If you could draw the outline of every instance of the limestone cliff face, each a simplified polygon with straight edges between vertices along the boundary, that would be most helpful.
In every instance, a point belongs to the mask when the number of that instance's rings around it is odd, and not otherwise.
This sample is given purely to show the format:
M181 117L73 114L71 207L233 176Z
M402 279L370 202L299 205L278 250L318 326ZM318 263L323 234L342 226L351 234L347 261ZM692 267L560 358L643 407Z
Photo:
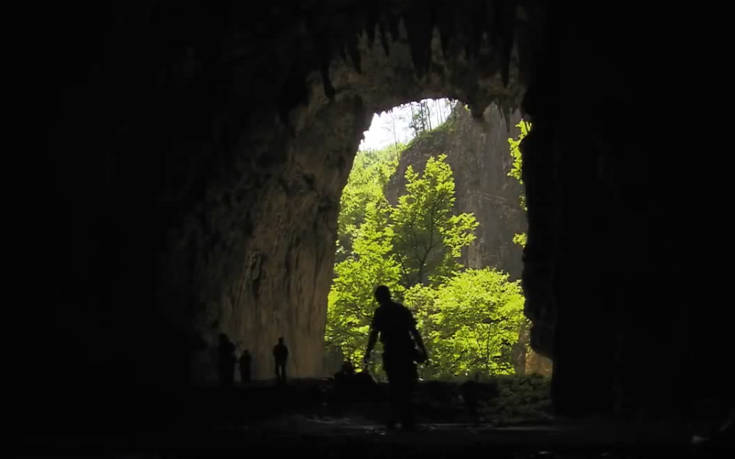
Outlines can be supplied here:
M522 117L517 110L507 116L494 104L487 107L481 117L475 120L460 101L444 127L421 135L403 152L397 170L386 188L386 195L393 204L405 190L405 171L409 164L416 170L423 170L428 157L445 154L454 174L456 202L455 209L457 213L472 212L479 222L475 240L463 253L461 263L470 268L496 267L510 274L513 279L520 279L522 272L522 248L512 242L513 234L527 232L525 213L519 206L519 197L523 191L522 186L513 178L506 176L512 164L507 138L517 136L515 125Z

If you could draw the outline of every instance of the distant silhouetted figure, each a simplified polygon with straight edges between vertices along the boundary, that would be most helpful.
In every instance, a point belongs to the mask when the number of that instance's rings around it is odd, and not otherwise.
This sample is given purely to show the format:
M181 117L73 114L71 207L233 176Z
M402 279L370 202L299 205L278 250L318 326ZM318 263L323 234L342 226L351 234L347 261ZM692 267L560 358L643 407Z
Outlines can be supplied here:
M249 383L251 378L251 362L252 358L248 350L246 348L242 353L239 360L239 366L241 379L241 383L244 384Z
M391 417L388 424L389 429L393 427L399 418L404 430L411 430L415 427L411 399L412 393L418 378L416 363L420 363L426 360L427 354L422 338L416 327L416 322L410 311L402 305L391 300L390 292L387 286L378 286L375 292L375 297L380 305L376 310L373 317L365 357L365 363L367 364L379 333L380 339L383 344L383 367L388 377L391 407Z
M284 338L280 337L277 344L274 346L273 353L275 361L275 368L277 381L280 383L286 383L286 365L288 357L288 349L284 342Z
M349 360L345 360L342 365L339 371L335 375L335 383L339 384L351 382L355 374L355 369L353 365Z
M356 372L353 364L349 361L345 361L339 371L335 373L334 377L335 389L335 396L337 401L346 401L350 402L361 401L363 402L379 400L379 389L375 381L367 371Z
M355 368L349 360L345 360L342 365L339 371L335 373L334 378L335 384L338 389L344 389L348 385L352 384L354 380L355 376Z
M234 374L236 358L235 355L235 346L224 333L220 333L219 337L218 352L218 365L219 381L222 386L232 386L234 382Z

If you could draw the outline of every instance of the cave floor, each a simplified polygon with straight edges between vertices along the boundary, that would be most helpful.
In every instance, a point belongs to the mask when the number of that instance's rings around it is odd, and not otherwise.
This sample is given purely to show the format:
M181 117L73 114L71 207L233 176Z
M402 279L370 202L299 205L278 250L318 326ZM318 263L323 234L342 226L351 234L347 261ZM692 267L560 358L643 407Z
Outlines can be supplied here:
M706 442L697 444L685 430L668 423L616 422L600 419L561 419L549 415L500 419L489 416L470 417L456 398L443 399L440 393L432 391L433 409L428 399L419 397L416 404L419 426L415 431L387 430L382 422L388 406L383 400L361 397L341 398L327 397L314 386L292 385L281 387L266 384L243 388L203 391L179 408L174 420L163 428L151 427L128 430L124 433L102 429L95 432L76 432L36 434L26 438L25 457L206 458L274 457L431 458L447 458L471 455L499 458L559 458L734 457L727 451Z

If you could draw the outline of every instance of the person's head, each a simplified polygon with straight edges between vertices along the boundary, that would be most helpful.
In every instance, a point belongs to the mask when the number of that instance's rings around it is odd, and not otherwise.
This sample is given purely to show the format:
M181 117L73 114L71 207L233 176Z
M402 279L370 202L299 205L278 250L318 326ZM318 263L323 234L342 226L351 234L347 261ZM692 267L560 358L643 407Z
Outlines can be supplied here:
M386 286L382 285L377 287L374 294L377 301L381 304L385 304L390 302L391 298L390 289Z
M283 344L284 340L284 337L279 337L278 340L279 344Z

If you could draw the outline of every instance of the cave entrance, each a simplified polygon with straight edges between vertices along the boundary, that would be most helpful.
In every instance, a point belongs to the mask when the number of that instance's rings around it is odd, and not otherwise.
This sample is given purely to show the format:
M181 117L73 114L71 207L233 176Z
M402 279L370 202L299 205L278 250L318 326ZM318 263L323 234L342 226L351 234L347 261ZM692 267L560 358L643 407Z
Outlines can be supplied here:
M211 375L217 356L211 351L219 333L225 333L236 345L238 354L247 349L251 351L253 379L273 379L273 347L281 336L291 348L288 372L293 378L313 378L335 373L334 365L325 365L324 346L329 291L333 280L340 200L359 144L373 114L413 100L414 113L421 112L423 100L445 96L463 101L457 105L463 131L453 140L464 153L446 155L456 181L470 192L457 196L457 205L464 200L476 209L491 209L498 229L500 218L513 218L525 224L523 210L518 206L519 184L516 192L491 188L512 181L501 168L492 173L486 166L511 163L507 142L526 90L519 56L487 35L476 39L462 35L449 41L434 26L421 33L426 45L413 42L413 27L400 21L374 35L359 32L355 42L345 43L344 53L321 55L318 70L307 63L260 74L284 77L274 88L279 97L258 104L271 111L253 112L252 129L236 138L238 167L224 168L221 185L210 192L202 212L213 220L192 219L191 227L179 232L174 247L201 247L202 262L193 269L192 279L203 277L199 285L178 273L159 295L166 298L193 296L192 328L209 344L195 359L193 375ZM482 220L479 227L491 230L475 240L476 250L461 250L460 264L470 267L498 266L519 280L523 269L521 250L512 240L516 230L504 234ZM238 121L234 120L217 132L224 143L230 142ZM190 262L187 258L172 256L166 270L175 273ZM431 114L426 121L432 132L451 129L451 123L439 124ZM459 169L450 163L457 158L471 159L470 165ZM488 156L486 144L494 142L503 147L493 150L499 157ZM497 264L500 258L514 260L515 270ZM418 136L414 144L433 141L435 135ZM363 348L367 330L357 329ZM371 291L361 304L373 304ZM483 253L495 258L483 263ZM392 144L409 140L394 137ZM486 171L481 178L471 172ZM428 272L418 275L428 281ZM193 162L189 170L200 170ZM472 130L476 137L464 136Z
M530 323L523 314L524 298L520 283L522 268L522 247L517 238L526 231L522 184L510 173L514 163L508 140L520 136L521 113L506 115L492 103L478 120L461 101L443 98L415 100L374 115L369 129L365 131L340 201L334 273L327 306L325 370L333 375L345 361L356 367L361 365L375 303L373 292L377 285L388 285L395 299L412 310L430 353L432 364L420 366L421 379L447 381L488 380L501 375L551 374L551 361L533 352L529 345ZM368 369L377 380L385 380L379 357L379 343Z

